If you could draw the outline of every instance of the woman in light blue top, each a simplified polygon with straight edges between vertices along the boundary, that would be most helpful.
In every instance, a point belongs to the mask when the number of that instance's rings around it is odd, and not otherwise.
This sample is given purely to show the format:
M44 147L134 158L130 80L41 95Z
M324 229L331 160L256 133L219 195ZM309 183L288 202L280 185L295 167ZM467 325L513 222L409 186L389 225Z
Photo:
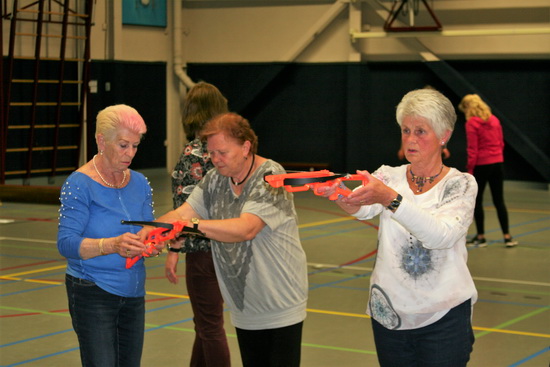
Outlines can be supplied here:
M143 258L126 270L126 259L141 255L146 248L142 236L137 234L141 227L121 224L121 220L136 221L153 221L152 191L148 181L142 174L129 169L143 135L146 131L146 126L142 118L136 110L126 105L114 105L100 111L97 117L96 138L99 153L69 176L61 189L58 237L57 245L60 252L67 260L66 284L70 312L74 329L79 341L82 364L86 366L139 366L142 352L144 327L145 268Z

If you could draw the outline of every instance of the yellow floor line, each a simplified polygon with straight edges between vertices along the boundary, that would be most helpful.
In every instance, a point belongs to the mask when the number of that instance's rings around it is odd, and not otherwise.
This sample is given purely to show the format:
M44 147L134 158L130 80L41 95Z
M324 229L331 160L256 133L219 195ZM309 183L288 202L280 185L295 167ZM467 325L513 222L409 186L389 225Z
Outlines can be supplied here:
M304 224L299 225L298 228L305 228L323 225L326 224L330 224L335 223L352 220L355 220L356 218L352 216L347 216L349 217L345 217L328 220L315 222Z
M528 336L547 338L550 338L550 334L535 333L501 329L496 329L473 326L473 329L479 331L486 331L490 332L508 334ZM307 308L306 311L310 313L314 313L339 316L362 318L369 318L371 317L365 314L350 313L326 310L323 310ZM48 284L55 284L60 285L64 282L46 281L31 279L26 279L16 278L14 275L8 276L0 276L0 279L11 280L19 280L29 282ZM158 292L146 291L147 295L168 297L175 298L180 298L189 299L188 295ZM61 267L52 267L44 270L58 269ZM29 271L31 272L19 273L17 274L24 274L37 272L39 271Z
M12 274L1 276L4 277L17 277L21 275L31 274L35 273L44 272L52 270L56 270L66 268L66 264L62 265L56 266L55 267L43 268L29 271Z
M473 329L476 330L481 331L485 331L497 333L501 333L519 335L530 336L546 338L550 338L550 334L535 333L529 332L516 331L512 330L496 329L489 328L479 327L474 326Z

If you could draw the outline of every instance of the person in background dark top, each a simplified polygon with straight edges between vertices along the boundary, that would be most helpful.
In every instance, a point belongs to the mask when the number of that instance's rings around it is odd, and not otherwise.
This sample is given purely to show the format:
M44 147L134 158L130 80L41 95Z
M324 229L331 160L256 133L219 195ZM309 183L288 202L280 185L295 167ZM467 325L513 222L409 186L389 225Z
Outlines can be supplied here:
M465 95L459 105L459 110L465 114L466 120L467 156L467 171L475 176L478 186L478 191L474 215L477 230L477 234L467 243L468 246L479 247L487 246L485 235L483 201L484 190L488 182L503 235L506 247L513 247L519 244L510 235L507 209L505 203L503 191L503 183L504 179L503 166L504 159L503 155L504 143L502 128L499 119L493 115L489 106L476 94Z
M121 220L134 221L154 221L151 186L145 176L129 168L147 129L144 120L134 108L126 105L116 105L105 108L97 114L95 135L98 154L68 177L61 190L57 244L59 252L67 259L66 284L69 308L73 327L78 337L82 366L106 366L139 367L144 340L145 310L145 287L146 271L143 257L127 270L126 259L141 255L146 249L144 243L145 237L137 235L141 227L121 224ZM165 245L159 244L151 255L157 255Z
M190 366L197 367L230 366L230 355L224 326L223 309L223 300L216 276L212 256L210 240L205 238L185 236L170 248L165 265L166 276L171 283L178 284L177 270L178 256L180 252L186 254L186 284L194 315L195 330L196 334L191 357ZM185 202L195 186L213 166L206 148L198 137L199 133L206 121L217 115L228 111L228 104L226 99L214 85L208 83L200 82L189 90L184 105L182 123L188 141L172 174L173 208L178 208Z

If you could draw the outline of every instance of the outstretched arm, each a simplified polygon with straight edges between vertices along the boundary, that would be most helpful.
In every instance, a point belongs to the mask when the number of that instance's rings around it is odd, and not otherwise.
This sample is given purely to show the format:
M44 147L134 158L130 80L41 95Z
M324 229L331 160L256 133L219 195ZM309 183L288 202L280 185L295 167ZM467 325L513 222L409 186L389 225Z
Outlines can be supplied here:
M162 222L185 221L191 224L191 218L198 218L199 222L198 229L204 233L210 239L222 242L242 242L252 239L265 227L265 223L256 215L248 213L242 213L239 217L235 218L219 220L203 220L193 208L186 202L178 208L169 212L157 219L157 221Z
M349 214L356 214L362 206L367 205L380 204L385 207L389 206L393 199L397 197L398 193L394 190L373 176L367 170L359 171L358 169L357 174L364 177L363 184L345 196L340 197L336 202L339 207ZM328 197L332 195L338 188L342 188L342 182L336 182L329 186L326 186L318 190L323 196Z

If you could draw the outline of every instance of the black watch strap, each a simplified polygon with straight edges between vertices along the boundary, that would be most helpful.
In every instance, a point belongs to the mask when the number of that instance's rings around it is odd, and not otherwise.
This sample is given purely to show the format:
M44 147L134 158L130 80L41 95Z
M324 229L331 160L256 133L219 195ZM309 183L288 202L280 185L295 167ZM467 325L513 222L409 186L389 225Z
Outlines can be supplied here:
M401 202L403 199L402 195L398 194L396 198L392 200L392 201L388 207L387 205L387 209L394 211L400 206Z
M193 229L198 231L198 228L200 220L197 218L191 218L191 222L193 225Z

